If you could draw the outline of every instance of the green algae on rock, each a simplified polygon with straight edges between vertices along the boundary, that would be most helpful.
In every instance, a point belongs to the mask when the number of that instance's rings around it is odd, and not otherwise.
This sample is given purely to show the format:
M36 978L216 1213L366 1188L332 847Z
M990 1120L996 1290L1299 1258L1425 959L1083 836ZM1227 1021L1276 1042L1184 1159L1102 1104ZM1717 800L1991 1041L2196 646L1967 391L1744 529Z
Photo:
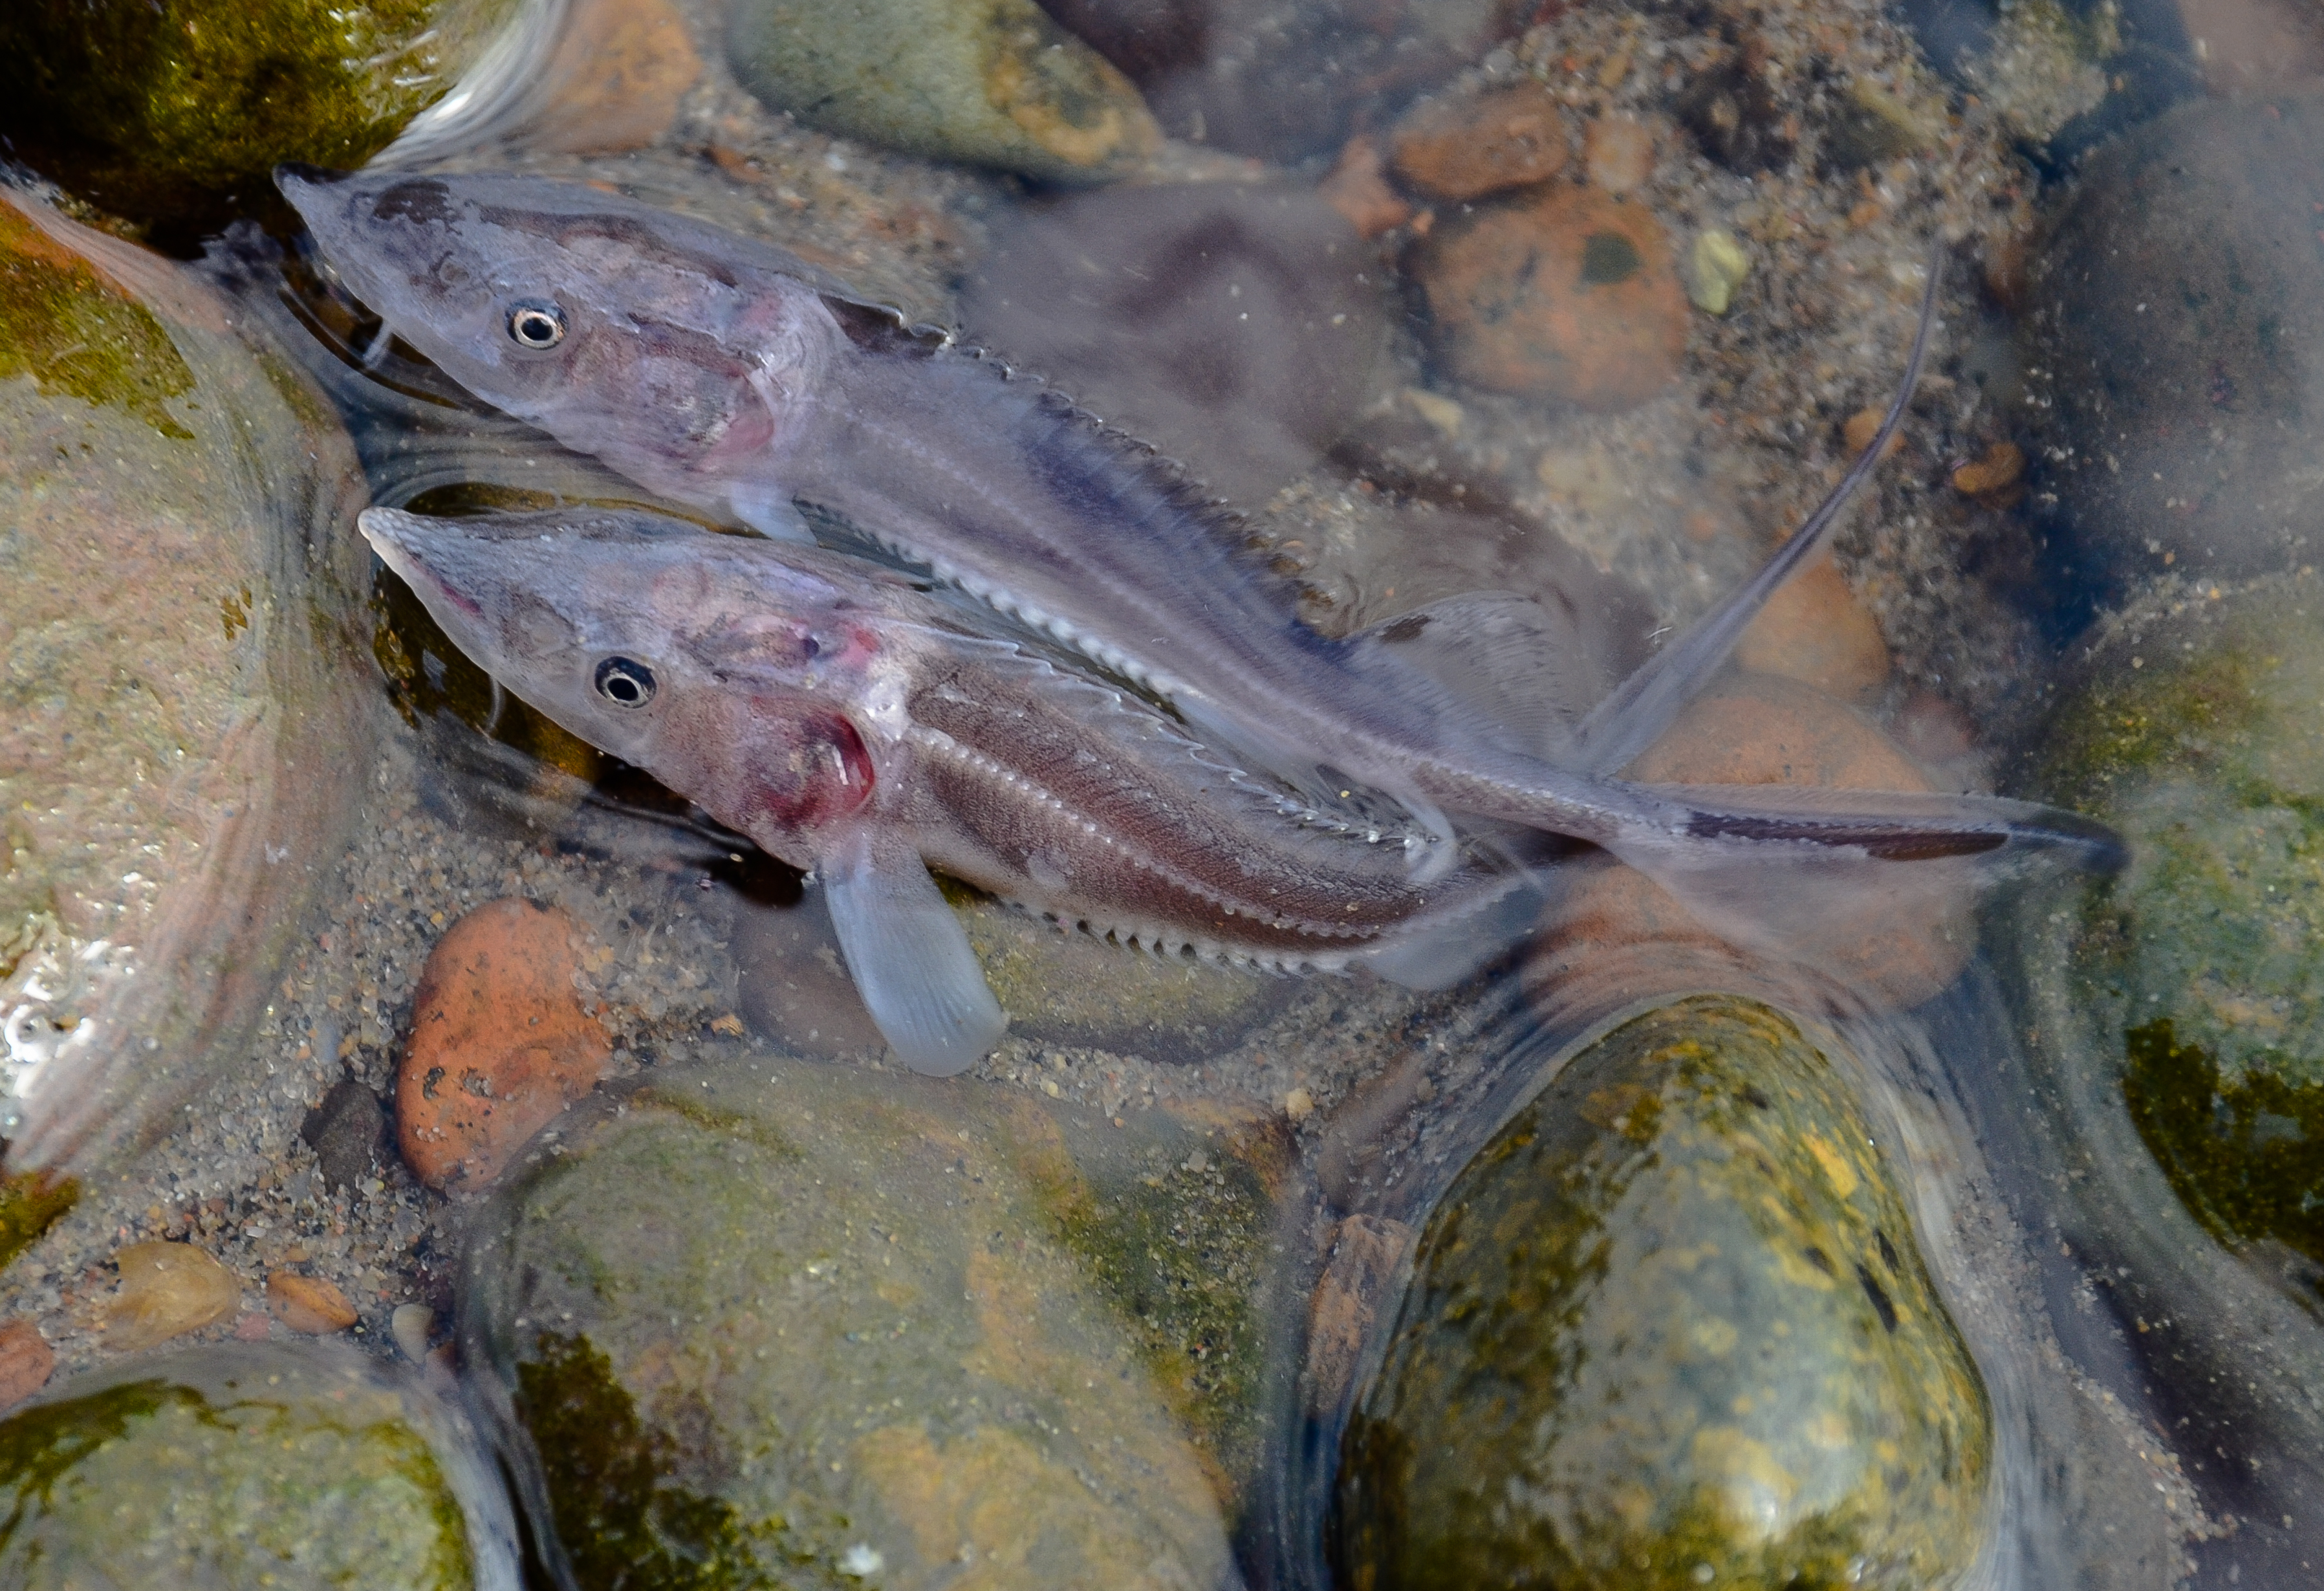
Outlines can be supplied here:
M677 1566L671 1584L842 1586L872 1565L883 1588L1101 1585L1125 1589L1221 1583L1231 1571L1217 1504L1200 1457L1176 1426L1133 1348L1080 1278L1013 1158L1017 1149L965 1086L880 1076L767 1058L661 1076L626 1099L584 1107L484 1210L466 1263L462 1328L469 1361L530 1447L555 1537L586 1587L632 1583L655 1566Z
M42 172L109 211L143 222L208 217L221 197L237 191L246 205L265 202L272 167L286 160L354 168L391 141L414 115L446 93L518 8L520 0L15 0L0 11L0 133Z
M2053 716L2031 785L2112 824L2131 846L2132 864L2109 890L2088 894L2057 964L2035 974L2067 984L2111 1050L2128 1116L2191 1215L2230 1244L2272 1238L2324 1263L2324 587L2313 576L2287 576L2234 589L2173 585L2114 619Z
M801 0L741 0L731 21L727 53L737 77L768 106L830 130L926 157L988 166L1055 181L1090 182L1113 179L1153 151L1160 136L1135 87L1111 64L1063 30L1031 0L871 0L845 6L815 5Z
M233 1061L321 868L354 811L355 788L305 771L361 763L374 715L356 628L364 552L350 527L362 486L351 448L321 397L278 357L240 338L226 304L185 271L32 203L0 199L0 799L8 851L0 876L0 1067L13 1169L56 1165L135 1142L165 1109Z
M7 1508L0 1531L0 1579L28 1591L98 1585L217 1588L270 1586L287 1591L448 1591L515 1586L512 1521L458 1419L410 1383L392 1380L349 1350L222 1346L189 1355L142 1360L59 1386L0 1422L0 1491Z
M1358 1405L1343 1445L1336 1544L1349 1584L1379 1591L1479 1586L1934 1587L1956 1585L1978 1558L1993 1443L1984 1384L1921 1262L1904 1207L1848 1084L1789 1020L1751 1002L1704 995L1639 1016L1589 1046L1462 1170L1427 1223L1382 1367Z

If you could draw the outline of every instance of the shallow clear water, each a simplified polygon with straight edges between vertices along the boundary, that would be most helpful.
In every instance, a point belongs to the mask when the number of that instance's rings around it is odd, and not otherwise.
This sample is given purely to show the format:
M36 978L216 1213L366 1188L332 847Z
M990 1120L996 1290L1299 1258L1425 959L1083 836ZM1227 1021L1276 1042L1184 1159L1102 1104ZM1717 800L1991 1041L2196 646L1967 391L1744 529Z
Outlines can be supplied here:
M273 209L180 268L110 267L183 349L234 326L337 454L222 486L271 565L264 689L315 707L258 775L296 890L193 871L164 881L271 930L201 943L202 1009L143 1050L104 1040L164 1030L60 985L97 930L51 912L9 960L17 1155L78 1176L79 1202L0 1274L0 1312L34 1321L65 1375L118 1363L115 1251L143 1239L188 1242L221 1260L240 1292L178 1342L292 1336L271 1275L328 1281L360 1345L467 1407L446 1449L493 1445L531 1523L539 1583L801 1584L1633 1585L2301 1586L2324 1564L2324 1078L2310 1040L2319 689L2305 422L2324 282L2311 191L2324 45L2295 6L1876 5L1059 4L1049 10L1129 74L992 88L1006 52L944 56L955 24L686 0L580 0L520 12L497 56L378 159L412 173L510 171L590 182L766 242L1049 381L1216 493L1309 624L1339 637L1473 589L1517 589L1558 617L1558 685L1585 707L1744 579L1840 477L1896 391L1933 267L1933 350L1892 455L1694 708L1631 769L1642 781L1996 791L2098 816L2130 842L2119 879L1885 862L1822 879L1775 868L1679 900L1582 846L1546 867L1520 930L1452 988L1263 973L1102 942L959 888L950 897L1011 1026L989 1058L943 1083L898 1066L853 990L816 882L495 685L355 537L353 510L654 504L643 487L466 397ZM456 921L509 896L564 912L550 973L603 1061L515 1170L415 1177L423 968ZM12 430L19 578L31 565L49 430ZM10 610L14 711L51 711L26 661L69 641ZM123 929L104 941L173 991L197 957ZM62 367L42 344L5 375L50 401ZM161 648L134 612L85 653ZM1558 727L1504 686L1491 705L1531 735ZM1492 1178L1537 1140L1564 1144L1514 1186ZM152 233L189 256L208 224Z

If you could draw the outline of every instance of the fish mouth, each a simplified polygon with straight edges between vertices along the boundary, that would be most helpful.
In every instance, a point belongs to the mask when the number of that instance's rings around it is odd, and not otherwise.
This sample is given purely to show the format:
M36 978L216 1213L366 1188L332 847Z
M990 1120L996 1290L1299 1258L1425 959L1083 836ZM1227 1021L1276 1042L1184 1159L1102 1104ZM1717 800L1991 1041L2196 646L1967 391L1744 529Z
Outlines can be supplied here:
M445 534L438 523L396 509L375 506L364 509L358 516L358 528L387 567L423 597L437 596L471 617L480 620L485 615L482 604L474 597L453 585L428 556L429 547Z

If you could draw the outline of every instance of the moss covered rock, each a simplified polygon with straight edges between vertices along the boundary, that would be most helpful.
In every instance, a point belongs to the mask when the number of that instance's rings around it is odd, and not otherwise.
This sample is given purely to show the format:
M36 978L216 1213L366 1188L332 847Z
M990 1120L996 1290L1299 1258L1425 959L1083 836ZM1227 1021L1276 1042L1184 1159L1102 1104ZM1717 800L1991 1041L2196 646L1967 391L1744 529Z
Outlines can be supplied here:
M239 339L224 301L176 266L34 206L0 200L0 1019L5 1019L5 1134L18 1169L136 1139L167 1105L234 1060L304 903L355 809L361 782L313 774L364 765L373 686L357 634L365 553L352 527L363 490L352 448L321 397L277 356Z
M471 1358L538 1452L556 1534L583 1587L622 1585L1155 1587L1219 1584L1231 1571L1210 1468L1180 1429L1139 1347L1084 1282L1055 1215L1074 1178L1053 1163L1043 1191L1019 1169L1020 1149L1040 1134L978 1111L973 1087L765 1059L664 1078L617 1105L570 1119L554 1150L494 1199L468 1261L463 1327Z
M2120 878L2084 897L2044 977L2062 981L2116 1061L2129 1116L2192 1215L2224 1241L2278 1240L2324 1262L2324 584L2311 575L2281 577L2243 587L2174 587L2135 606L2108 625L2052 717L2028 787L2113 824L2131 845L2132 864Z
M737 78L766 104L822 127L911 153L998 168L1052 180L1085 182L1110 180L1152 152L1160 136L1136 88L1118 69L1061 28L1032 0L866 0L839 7L799 0L742 0L733 7L727 51Z
M283 160L353 168L390 141L416 113L446 93L518 7L519 0L16 0L0 11L0 127L20 156L87 199L143 222L203 217L229 192L255 202L271 192L268 172Z
M229 1345L171 1358L144 1361L66 1384L0 1422L0 1488L8 1510L0 1528L0 1581L32 1591L103 1585L227 1588L265 1586L286 1591L439 1591L515 1582L508 1512L456 1418L412 1386L390 1381L354 1353Z
M1582 1051L1461 1174L1425 1226L1383 1366L1360 1403L1344 1444L1336 1542L1349 1584L1370 1591L1441 1586L1932 1587L1954 1585L1977 1556L1993 1439L1984 1385L1919 1258L1904 1204L1846 1082L1790 1022L1766 1008L1722 996L1691 999L1631 1021Z

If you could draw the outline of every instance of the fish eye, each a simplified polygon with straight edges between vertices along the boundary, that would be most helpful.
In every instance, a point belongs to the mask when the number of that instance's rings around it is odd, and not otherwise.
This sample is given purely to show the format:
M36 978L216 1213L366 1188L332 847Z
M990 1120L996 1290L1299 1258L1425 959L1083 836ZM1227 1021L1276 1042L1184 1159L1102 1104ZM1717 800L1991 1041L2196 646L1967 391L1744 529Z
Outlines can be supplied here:
M627 708L641 707L651 699L657 689L654 674L647 665L631 658L617 655L604 658L595 670L594 682L596 692L610 702Z
M555 304L541 301L521 301L512 307L508 314L507 327L510 337L520 347L531 351L546 351L556 347L566 337L567 324L563 311Z

